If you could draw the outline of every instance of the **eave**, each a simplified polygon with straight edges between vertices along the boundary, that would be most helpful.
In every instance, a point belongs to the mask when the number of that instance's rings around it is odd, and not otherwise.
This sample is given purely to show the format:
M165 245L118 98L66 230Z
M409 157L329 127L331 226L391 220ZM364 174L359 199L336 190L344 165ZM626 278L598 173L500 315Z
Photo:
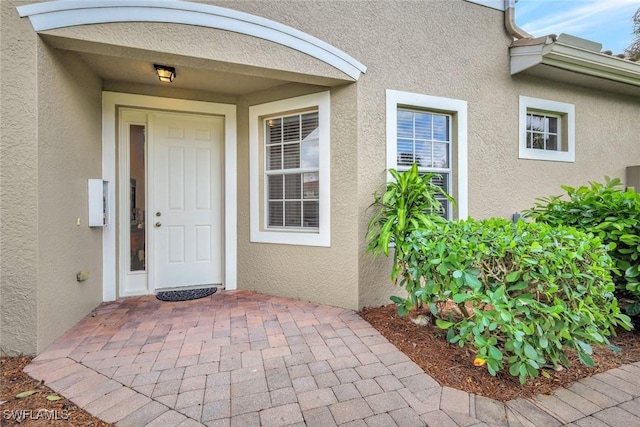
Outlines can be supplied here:
M572 82L576 82L574 72L583 76L578 79L580 84L597 89L603 89L625 94L633 94L640 95L640 64L605 54L589 48L593 46L578 46L562 42L562 34L556 42L550 36L528 41L523 40L515 42L510 49L511 63L511 74L527 73L550 79Z

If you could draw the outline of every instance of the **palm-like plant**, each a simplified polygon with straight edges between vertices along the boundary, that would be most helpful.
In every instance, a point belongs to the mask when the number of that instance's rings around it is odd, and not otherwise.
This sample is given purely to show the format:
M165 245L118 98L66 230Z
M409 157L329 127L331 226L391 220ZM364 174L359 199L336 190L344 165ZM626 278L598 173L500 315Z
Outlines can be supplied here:
M422 174L418 171L418 166L414 163L410 169L404 172L399 172L393 168L389 171L395 181L387 183L385 192L381 194L374 194L374 201L369 207L377 210L373 217L369 222L367 238L368 242L367 251L377 255L381 253L388 257L390 245L395 245L394 261L390 279L395 283L402 270L402 263L398 261L403 259L408 249L405 245L406 238L415 230L424 230L446 220L441 216L442 206L436 195L441 195L451 202L455 203L452 197L431 181L438 175L432 173Z

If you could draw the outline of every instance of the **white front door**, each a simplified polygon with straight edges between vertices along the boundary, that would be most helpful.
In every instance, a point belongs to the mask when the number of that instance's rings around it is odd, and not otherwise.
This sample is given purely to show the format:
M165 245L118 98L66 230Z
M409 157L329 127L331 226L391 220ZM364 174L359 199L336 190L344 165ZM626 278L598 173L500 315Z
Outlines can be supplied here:
M151 290L189 286L219 284L223 283L223 181L222 150L224 138L224 123L223 118L180 114L154 113L149 115L150 147L149 175L151 182L151 194L148 214L150 247L149 264L152 271L150 279L152 283Z

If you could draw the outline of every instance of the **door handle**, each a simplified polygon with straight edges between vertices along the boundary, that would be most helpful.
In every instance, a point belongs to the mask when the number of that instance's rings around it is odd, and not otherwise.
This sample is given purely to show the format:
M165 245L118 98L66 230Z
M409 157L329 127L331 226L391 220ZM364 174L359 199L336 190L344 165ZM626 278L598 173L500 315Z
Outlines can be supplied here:
M161 223L160 222L156 222L155 225L155 227L161 227Z

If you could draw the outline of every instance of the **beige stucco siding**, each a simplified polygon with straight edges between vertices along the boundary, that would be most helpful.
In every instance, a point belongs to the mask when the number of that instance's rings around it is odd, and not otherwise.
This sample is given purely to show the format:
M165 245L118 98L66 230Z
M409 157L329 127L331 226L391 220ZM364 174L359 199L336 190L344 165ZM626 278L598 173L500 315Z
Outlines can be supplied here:
M356 90L354 85L331 89L331 234L331 247L316 247L259 243L250 243L249 222L251 213L249 207L249 167L248 110L249 106L325 90L317 87L298 85L289 85L240 98L238 104L238 285L242 289L249 289L270 294L281 295L337 306L358 308L357 281L357 209L354 196L354 184L357 180L355 165L357 154L355 119L357 112Z
M372 200L372 194L385 180L386 146L385 89L391 89L462 100L468 103L468 196L470 216L481 218L492 216L510 217L515 212L530 207L536 197L561 193L560 184L580 185L590 180L602 180L605 175L623 177L626 165L640 164L637 127L640 110L638 99L527 76L512 77L509 72L509 45L511 41L503 26L503 14L496 10L463 1L417 1L381 2L328 2L306 3L304 10L297 13L293 2L269 2L268 8L261 2L227 2L219 4L274 19L305 31L345 51L366 65L368 70L357 83L358 104L357 129L358 150L354 165L357 169L359 283L359 306L388 303L388 293L398 291L388 287L389 262L381 258L373 261L370 255L364 253L366 228L371 214L366 209ZM542 98L576 104L576 163L549 162L518 159L518 95ZM333 209L334 215L339 216L341 211Z
M0 348L11 353L35 353L37 345L37 285L39 267L38 248L38 187L37 81L36 71L37 61L37 37L28 21L18 19L14 1L1 1L0 6L0 90L0 289L0 317L1 321Z
M1 90L0 117L0 347L34 354L102 300L102 231L87 227L87 178L101 178L101 90L236 104L237 108L237 253L238 288L352 308L387 303L389 294L399 292L388 285L390 261L365 253L365 238L373 192L382 188L386 178L386 89L467 101L468 111L468 204L470 217L509 216L532 205L536 197L560 193L560 184L579 185L608 176L624 176L626 166L640 164L637 124L640 117L639 99L523 75L512 77L509 72L509 37L503 27L503 13L461 0L372 1L368 2L327 1L305 2L276 0L207 2L277 21L306 32L346 52L368 67L356 84L332 66L291 48L248 36L204 27L156 23L121 23L79 26L48 31L40 38L26 19L20 19L14 7L31 2L4 1L0 1ZM249 108L254 105L327 90L331 93L331 247L320 247L251 243L249 183ZM574 104L576 113L576 154L574 163L518 160L518 104L520 95ZM240 77L261 90L236 87L223 93L203 90L209 71ZM100 79L96 64L86 64L97 57L122 59L123 63L140 65L136 80L115 69L106 70L119 78ZM173 87L146 82L146 71L155 61L177 66L179 76ZM78 284L74 275L81 270L90 270L90 280ZM182 87L179 79L186 75L200 76Z
M88 204L87 179L102 178L101 108L102 82L75 53L54 50L40 42L38 52L38 246L39 253L38 304L38 351L42 350L54 339L68 329L102 301L102 228L88 228ZM76 281L76 273L82 270L89 270L89 279L83 282Z
M638 100L630 97L566 85L529 77L515 77L505 96L508 101L507 115L497 118L492 126L484 126L483 113L470 114L470 127L473 131L469 146L469 194L470 214L475 217L503 216L510 217L512 213L532 206L536 197L562 194L561 184L576 186L585 185L589 181L604 181L605 176L625 178L625 167L640 164L639 138L636 125L640 119L640 106ZM517 124L518 94L570 103L575 105L576 142L575 163L518 159L518 131ZM493 134L498 136L496 144L483 144L478 142L491 140ZM482 105L473 105L479 110Z

